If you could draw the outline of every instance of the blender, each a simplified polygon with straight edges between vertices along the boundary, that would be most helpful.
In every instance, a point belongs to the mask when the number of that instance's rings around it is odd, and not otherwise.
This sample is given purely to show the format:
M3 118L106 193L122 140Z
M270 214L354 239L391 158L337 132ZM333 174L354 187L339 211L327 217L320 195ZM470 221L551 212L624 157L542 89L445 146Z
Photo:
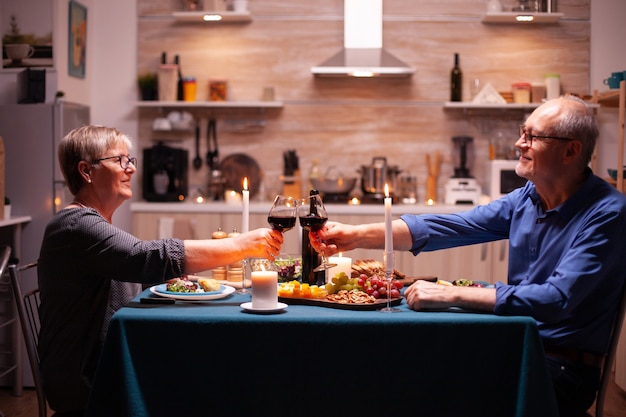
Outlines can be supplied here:
M474 138L467 136L454 136L452 140L457 151L458 159L455 160L454 176L449 179L445 187L445 204L478 204L481 193L480 187L474 178L470 174L469 168L467 166L468 147L472 144Z

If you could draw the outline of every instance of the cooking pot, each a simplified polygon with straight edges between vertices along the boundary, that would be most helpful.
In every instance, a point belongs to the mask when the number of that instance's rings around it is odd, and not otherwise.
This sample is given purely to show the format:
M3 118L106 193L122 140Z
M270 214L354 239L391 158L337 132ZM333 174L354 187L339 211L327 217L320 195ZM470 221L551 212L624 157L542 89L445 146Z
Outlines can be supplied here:
M335 167L330 167L323 178L310 178L312 186L324 195L329 194L348 194L355 186L357 179L356 177L352 178L344 178Z
M370 166L363 165L361 168L361 187L364 194L377 197L378 198L384 198L384 188L385 184L388 184L390 195L396 187L397 176L401 172L397 166L391 166L387 165L386 157L374 157Z

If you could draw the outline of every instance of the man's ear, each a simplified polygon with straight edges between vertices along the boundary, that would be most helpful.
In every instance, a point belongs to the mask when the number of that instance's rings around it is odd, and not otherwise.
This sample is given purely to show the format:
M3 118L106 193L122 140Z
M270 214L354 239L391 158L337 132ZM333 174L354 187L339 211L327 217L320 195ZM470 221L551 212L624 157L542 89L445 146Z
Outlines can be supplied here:
M564 158L569 162L576 159L581 155L582 151L582 143L579 141L574 140L568 142L566 148L565 146Z

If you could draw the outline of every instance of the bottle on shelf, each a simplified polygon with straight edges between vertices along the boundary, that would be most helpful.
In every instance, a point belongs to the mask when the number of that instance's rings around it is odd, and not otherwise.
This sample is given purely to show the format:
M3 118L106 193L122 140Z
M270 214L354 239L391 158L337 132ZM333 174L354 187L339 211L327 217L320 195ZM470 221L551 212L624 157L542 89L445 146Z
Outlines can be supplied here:
M183 101L184 99L184 82L183 80L179 55L175 55L174 62L177 67L178 74L177 77L177 100L179 101Z
M462 72L459 63L459 54L455 52L454 59L454 66L451 71L450 84L450 101L454 102L458 102L462 101Z
M320 259L318 254L312 246L309 237L309 228L302 228L302 283L307 283L311 285L317 285L325 282L325 271L318 272L314 272L314 270L320 263ZM310 213L316 213L317 208L313 199L310 202ZM319 191L314 189L310 189L309 196L318 195Z

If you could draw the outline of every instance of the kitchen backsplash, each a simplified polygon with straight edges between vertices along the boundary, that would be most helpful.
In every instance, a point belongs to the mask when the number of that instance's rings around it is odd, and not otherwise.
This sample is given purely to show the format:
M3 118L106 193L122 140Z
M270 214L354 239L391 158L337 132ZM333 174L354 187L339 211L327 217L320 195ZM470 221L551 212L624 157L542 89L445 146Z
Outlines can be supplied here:
M487 1L473 0L427 1L384 0L383 43L385 48L417 70L412 77L404 79L381 79L315 78L309 69L338 52L343 47L343 0L324 0L313 2L285 0L249 0L252 22L203 24L175 22L170 13L184 8L182 0L138 0L138 72L156 71L163 51L170 59L179 54L183 75L197 78L199 101L207 98L209 80L227 80L230 101L260 100L264 87L274 86L276 99L283 102L283 108L221 111L192 109L194 116L202 119L200 156L207 154L206 118L216 117L220 157L235 153L245 153L255 158L266 176L282 174L283 150L296 149L300 157L301 171L305 176L314 158L319 160L322 172L334 165L346 176L359 176L357 170L377 156L386 156L389 163L418 177L418 200L423 199L426 176L425 154L440 151L444 156L439 185L441 199L446 179L453 174L453 136L466 135L474 137L473 158L469 163L471 173L484 185L489 141L499 132L513 142L517 139L517 125L525 118L522 111L498 111L482 114L442 108L449 99L449 77L455 51L460 54L464 100L470 100L469 81L476 79L508 92L513 82L541 83L547 72L560 73L563 92L588 95L590 47L589 1L560 0L557 9L565 15L558 23L545 25L489 24L481 22ZM191 160L195 155L193 132L156 132L152 130L153 120L166 114L168 110L140 109L139 148L150 147L159 139L187 149L190 156L190 184L205 184L209 178L206 163L199 172L191 168ZM501 1L506 10L517 2Z

